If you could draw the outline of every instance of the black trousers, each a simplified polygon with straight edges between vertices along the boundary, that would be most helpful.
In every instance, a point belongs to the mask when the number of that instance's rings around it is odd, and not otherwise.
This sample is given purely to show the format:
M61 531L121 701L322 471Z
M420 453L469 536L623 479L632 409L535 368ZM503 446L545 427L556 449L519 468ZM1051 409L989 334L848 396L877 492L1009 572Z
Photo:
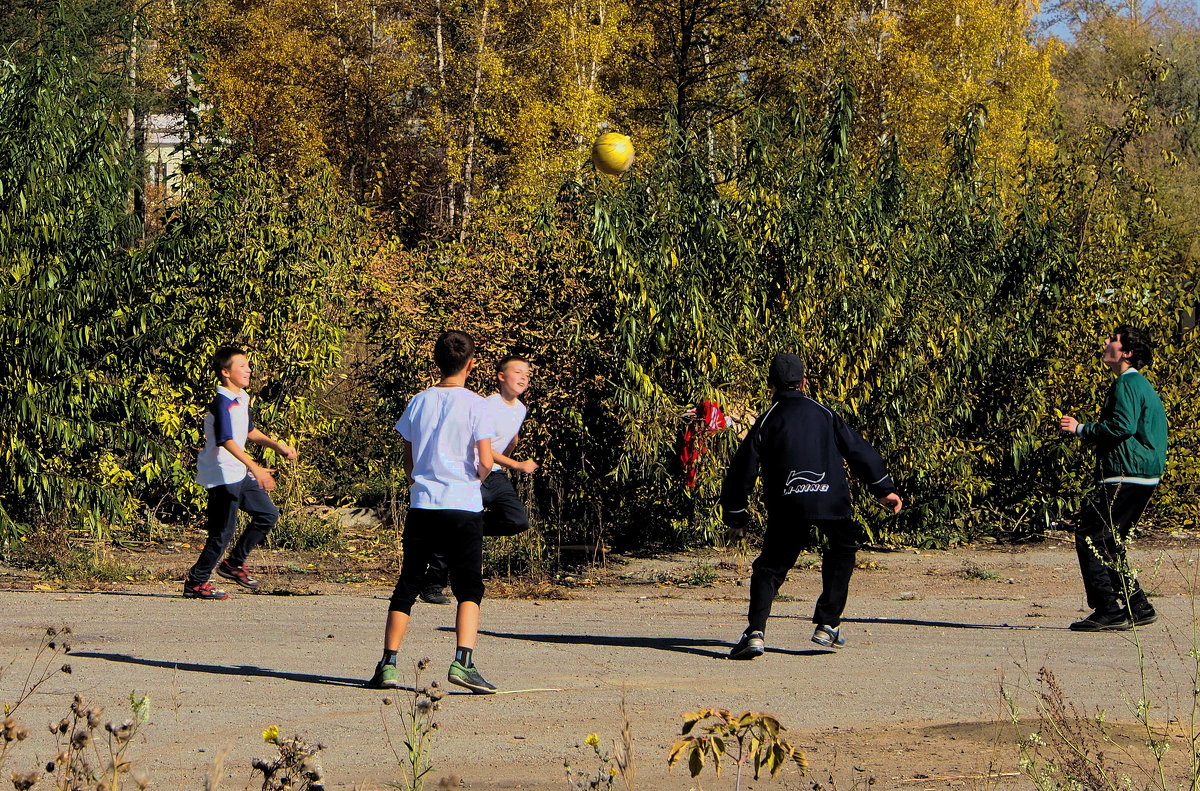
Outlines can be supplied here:
M227 562L234 567L243 565L250 552L262 542L279 517L279 513L269 496L249 473L241 482L208 488L207 524L208 536L199 558L187 575L188 585L199 585L209 580L214 569L221 559L237 527L239 510L246 511L251 517L251 521L227 556Z
M792 517L786 518L772 514L769 518L761 555L754 561L750 587L749 630L764 631L777 592L804 546L811 541L814 527L826 538L827 545L822 554L822 591L814 608L813 623L838 627L847 601L849 582L853 572L858 546L862 533L861 527L851 519L833 520L805 520Z
M1075 540L1088 606L1101 613L1111 614L1132 609L1134 614L1151 611L1152 607L1134 576L1130 574L1125 549L1132 529L1146 508L1156 486L1125 483L1111 483L1100 485L1079 516Z
M389 610L409 613L421 589L426 584L428 568L434 557L440 555L448 565L449 582L456 599L461 603L465 601L480 603L484 592L482 573L482 518L479 512L455 510L409 509L403 535L403 560L400 574L389 603Z
M528 514L524 503L517 494L508 475L500 471L494 471L480 484L484 507L484 536L513 536L529 528Z
M481 492L484 506L483 519L483 536L513 536L529 528L528 514L525 505L516 492L507 474L493 470L481 484ZM449 571L446 557L435 554L429 564L424 586L443 588L447 583Z

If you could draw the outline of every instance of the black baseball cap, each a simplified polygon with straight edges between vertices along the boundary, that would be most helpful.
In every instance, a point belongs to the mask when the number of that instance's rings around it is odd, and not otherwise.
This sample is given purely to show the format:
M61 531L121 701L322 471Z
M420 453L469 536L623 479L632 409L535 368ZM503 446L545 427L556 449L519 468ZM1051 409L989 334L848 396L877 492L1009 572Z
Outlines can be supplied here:
M770 365L768 375L768 384L773 387L783 389L795 388L805 377L804 364L798 356L794 354L781 352L776 354Z

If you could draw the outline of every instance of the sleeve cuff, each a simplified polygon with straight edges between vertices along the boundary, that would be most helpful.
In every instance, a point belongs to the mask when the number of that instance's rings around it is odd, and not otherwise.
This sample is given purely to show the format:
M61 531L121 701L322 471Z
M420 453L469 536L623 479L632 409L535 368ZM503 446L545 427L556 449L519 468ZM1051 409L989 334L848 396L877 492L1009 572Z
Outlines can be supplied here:
M868 489L875 497L885 496L897 490L895 484L889 473L876 481L867 484Z

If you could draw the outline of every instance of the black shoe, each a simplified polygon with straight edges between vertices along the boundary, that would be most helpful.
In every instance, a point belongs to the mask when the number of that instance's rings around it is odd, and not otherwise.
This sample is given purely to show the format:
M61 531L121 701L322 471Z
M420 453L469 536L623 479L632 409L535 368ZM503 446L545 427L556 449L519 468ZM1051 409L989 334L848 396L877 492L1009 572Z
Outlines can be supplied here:
M1152 624L1157 621L1157 613L1151 606L1146 609L1133 612L1132 625L1140 627Z
M419 595L419 598L426 603L435 604L448 604L452 601L444 594L442 586L438 585L433 585L423 589Z
M1085 618L1070 624L1069 629L1073 631L1086 632L1113 631L1126 631L1132 628L1132 623L1127 614L1120 611L1109 613L1096 611Z

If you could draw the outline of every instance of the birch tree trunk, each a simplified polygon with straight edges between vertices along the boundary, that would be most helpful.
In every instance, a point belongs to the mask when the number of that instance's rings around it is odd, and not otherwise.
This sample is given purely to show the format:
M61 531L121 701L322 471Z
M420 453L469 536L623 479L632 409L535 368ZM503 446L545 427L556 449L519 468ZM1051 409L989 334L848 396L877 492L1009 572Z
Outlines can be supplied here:
M129 198L130 209L140 228L139 232L144 239L146 214L145 195L145 187L147 178L145 149L146 145L146 125L145 113L140 101L140 92L138 88L138 63L139 53L138 30L138 17L132 19L128 48L128 65L127 74L129 95L127 105L124 111L126 131L134 152L134 181Z
M488 0L484 0L480 19L475 69L470 105L468 111L468 120L463 171L462 196L462 205L459 236L460 245L465 240L472 209L472 185L474 173L479 100L481 93L483 77L483 59L487 38L489 6Z
M442 0L435 0L435 36L439 107L441 116L443 141L448 141L449 115L446 110L446 64L444 44L444 21ZM440 200L449 226L454 227L457 211L455 195L448 165L449 150L448 144L443 154L443 161L446 165L446 178Z

